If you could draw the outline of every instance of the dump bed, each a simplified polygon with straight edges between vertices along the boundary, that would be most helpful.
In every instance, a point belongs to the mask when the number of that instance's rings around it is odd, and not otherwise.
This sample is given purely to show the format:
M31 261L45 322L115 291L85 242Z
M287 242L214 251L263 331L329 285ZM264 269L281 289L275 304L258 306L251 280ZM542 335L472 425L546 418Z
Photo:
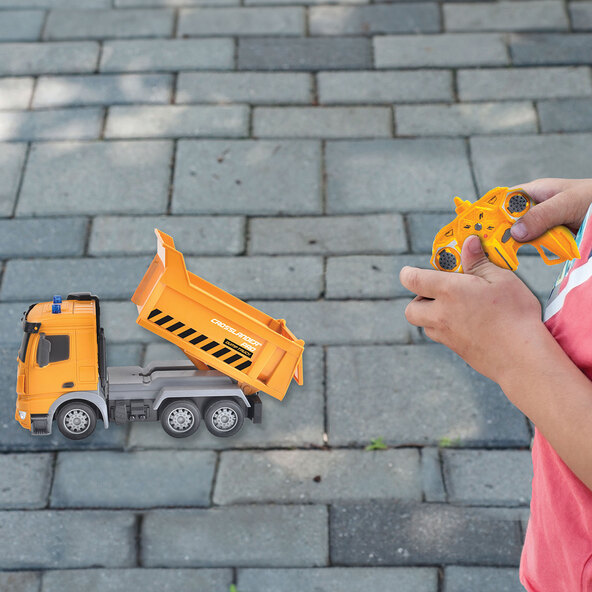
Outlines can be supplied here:
M176 250L172 237L156 229L157 253L131 299L138 307L138 324L178 346L192 362L202 369L205 365L218 370L237 380L247 395L261 390L280 400L284 397L292 378L302 385L302 357L304 342L296 338L287 328L283 319L276 320L187 270L182 253Z

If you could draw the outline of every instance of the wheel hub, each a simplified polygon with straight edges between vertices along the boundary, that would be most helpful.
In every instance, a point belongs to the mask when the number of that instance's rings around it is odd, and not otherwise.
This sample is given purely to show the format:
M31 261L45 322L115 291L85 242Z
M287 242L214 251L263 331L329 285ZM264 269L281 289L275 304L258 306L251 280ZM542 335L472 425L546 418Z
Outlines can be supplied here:
M80 409L72 409L65 415L64 420L64 424L67 430L73 433L80 433L84 431L88 426L90 422L89 416L84 410Z
M214 412L212 416L212 423L218 430L223 431L228 431L234 428L238 420L238 417L235 411L229 407L221 407Z
M168 421L170 428L178 432L184 432L191 428L194 422L194 417L192 412L186 408L180 407L175 409L169 414Z

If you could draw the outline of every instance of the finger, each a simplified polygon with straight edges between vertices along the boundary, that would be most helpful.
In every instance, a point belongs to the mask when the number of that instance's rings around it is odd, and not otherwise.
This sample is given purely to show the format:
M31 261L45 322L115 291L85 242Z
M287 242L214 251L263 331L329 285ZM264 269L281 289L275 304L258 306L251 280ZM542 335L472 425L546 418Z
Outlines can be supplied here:
M422 269L408 266L404 266L400 271L399 278L402 285L407 289L420 296L434 299L440 294L446 284L451 280L448 273L435 270Z
M490 262L483 250L479 237L475 235L471 235L464 241L461 252L461 260L464 273L480 277L488 281L492 281L502 270L494 264Z
M434 313L433 307L434 301L432 300L417 296L407 306L405 310L405 317L410 324L420 327L430 327L433 325Z
M522 189L538 203L545 201L557 194L565 191L577 184L581 180L575 179L553 178L540 178L529 182L508 188L512 190Z

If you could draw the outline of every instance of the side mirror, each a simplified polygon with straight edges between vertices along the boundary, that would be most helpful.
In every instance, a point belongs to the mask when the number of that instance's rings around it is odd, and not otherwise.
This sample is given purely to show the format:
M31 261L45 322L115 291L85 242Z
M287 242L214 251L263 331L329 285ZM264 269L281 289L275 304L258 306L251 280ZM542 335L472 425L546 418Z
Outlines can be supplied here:
M40 367L44 367L49 364L51 348L51 343L47 338L46 340L45 334L41 333L39 336L39 340L37 350L37 363Z

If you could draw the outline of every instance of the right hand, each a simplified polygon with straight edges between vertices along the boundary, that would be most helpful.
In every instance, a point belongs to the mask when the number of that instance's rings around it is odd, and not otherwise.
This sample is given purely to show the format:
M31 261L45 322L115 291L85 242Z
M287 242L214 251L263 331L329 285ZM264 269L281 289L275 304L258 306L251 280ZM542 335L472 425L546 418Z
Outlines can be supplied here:
M573 233L577 232L592 201L592 179L540 178L527 183L515 186L511 189L521 188L538 203L523 215L511 228L512 237L516 240L522 242L528 241L538 237L548 230L558 225L566 225ZM526 230L522 235L521 230Z

